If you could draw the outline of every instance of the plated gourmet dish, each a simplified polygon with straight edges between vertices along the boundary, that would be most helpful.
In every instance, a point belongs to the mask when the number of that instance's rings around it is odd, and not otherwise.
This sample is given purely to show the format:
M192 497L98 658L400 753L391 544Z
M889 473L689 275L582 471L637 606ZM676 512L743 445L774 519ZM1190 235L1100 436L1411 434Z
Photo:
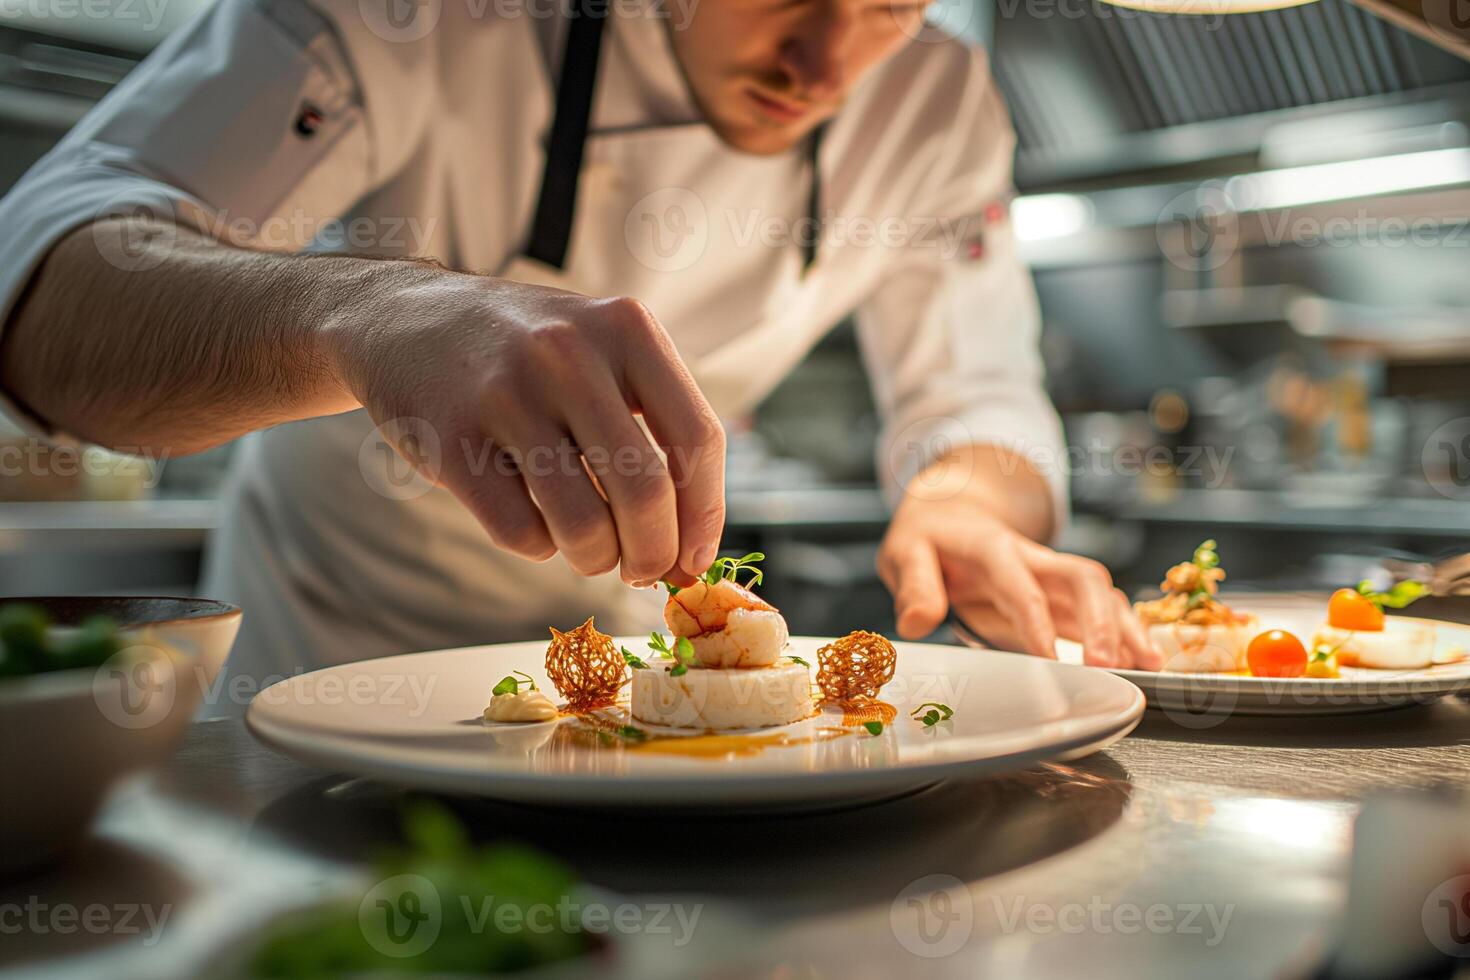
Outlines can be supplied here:
M846 735L880 735L898 711L879 698L883 688L894 676L897 654L893 644L880 634L859 630L818 648L816 666L790 652L788 625L778 609L753 592L762 580L761 553L719 559L692 586L663 585L669 594L662 614L668 631L649 634L646 654L636 653L597 630L592 619L567 632L552 628L544 669L562 703L558 704L524 672L507 676L495 685L483 721L496 724L568 722L621 744L680 739L679 746L692 749L708 741L713 756L737 746L723 736L783 728L810 721L816 723L805 737L816 742ZM933 728L954 715L949 705L930 702L912 711L914 723Z
M1219 584L1225 577L1215 541L1207 540L1196 549L1191 560L1171 567L1160 585L1163 597L1136 603L1134 608L1154 644L1165 655L1164 671L1196 673L1221 672L1262 677L1329 679L1341 678L1341 667L1387 670L1416 670L1463 659L1463 653L1446 657L1438 652L1435 626L1431 621L1387 618L1385 608L1403 608L1429 592L1420 582L1401 581L1385 592L1376 591L1370 581L1334 592L1327 603L1326 620L1310 631L1310 647L1289 629L1264 628L1256 615L1239 611L1219 599Z
M1164 594L1161 598L1136 604L1135 609L1152 643L1164 656L1164 670L1185 672L1245 670L1247 648L1259 625L1254 616L1237 612L1218 598L1219 584L1225 577L1213 539L1199 545L1190 561L1178 564L1169 569L1160 586Z

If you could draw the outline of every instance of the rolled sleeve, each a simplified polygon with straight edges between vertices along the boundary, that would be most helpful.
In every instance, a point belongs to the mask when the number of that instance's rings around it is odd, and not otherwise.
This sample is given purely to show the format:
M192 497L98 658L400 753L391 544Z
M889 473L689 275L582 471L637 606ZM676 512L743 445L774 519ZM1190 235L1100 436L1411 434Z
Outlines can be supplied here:
M340 214L371 185L371 165L362 107L355 80L328 20L304 4L277 0L224 0L166 40L0 200L0 324L7 324L28 283L55 244L71 232L103 218L147 214L242 246L287 250L304 247L317 229ZM2 406L13 423L32 434L46 434L41 424L8 402ZM98 247L108 261L132 262L127 244L99 238ZM308 109L312 126L304 133L296 124Z

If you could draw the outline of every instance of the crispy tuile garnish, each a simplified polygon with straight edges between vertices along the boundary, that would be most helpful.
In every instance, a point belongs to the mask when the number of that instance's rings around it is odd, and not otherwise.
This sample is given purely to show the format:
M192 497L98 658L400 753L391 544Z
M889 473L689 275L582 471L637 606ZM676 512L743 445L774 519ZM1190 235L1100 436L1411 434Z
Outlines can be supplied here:
M893 678L896 664L896 651L892 643L883 636L859 629L819 649L817 683L827 701L842 704L852 704L876 698L882 686Z
M546 654L545 669L553 685L571 710L578 712L611 704L627 681L628 664L611 637L596 630L592 617L580 626L565 633L551 627L552 640Z

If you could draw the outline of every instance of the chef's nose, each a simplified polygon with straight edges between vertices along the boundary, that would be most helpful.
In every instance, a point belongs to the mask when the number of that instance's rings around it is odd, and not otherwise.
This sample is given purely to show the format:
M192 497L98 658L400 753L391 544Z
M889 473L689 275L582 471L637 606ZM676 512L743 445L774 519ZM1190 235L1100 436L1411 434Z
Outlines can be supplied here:
M852 5L841 0L828 0L812 5L810 14L801 21L781 47L781 66L792 80L796 92L809 101L818 103L834 101L842 94L847 74L847 61L852 56L853 16L846 8Z

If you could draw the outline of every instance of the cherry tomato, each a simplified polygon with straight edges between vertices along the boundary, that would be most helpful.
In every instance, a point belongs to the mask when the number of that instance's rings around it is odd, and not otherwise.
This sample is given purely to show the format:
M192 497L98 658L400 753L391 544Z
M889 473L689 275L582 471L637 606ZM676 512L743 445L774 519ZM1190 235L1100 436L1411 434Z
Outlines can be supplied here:
M1328 621L1331 626L1339 629L1357 631L1382 631L1385 626L1385 616L1382 610L1369 599L1353 589L1338 589L1331 597L1328 606Z
M1271 630L1255 637L1248 646L1247 659L1251 673L1256 676L1267 677L1300 677L1306 672L1308 659L1305 647L1295 635L1282 630Z

